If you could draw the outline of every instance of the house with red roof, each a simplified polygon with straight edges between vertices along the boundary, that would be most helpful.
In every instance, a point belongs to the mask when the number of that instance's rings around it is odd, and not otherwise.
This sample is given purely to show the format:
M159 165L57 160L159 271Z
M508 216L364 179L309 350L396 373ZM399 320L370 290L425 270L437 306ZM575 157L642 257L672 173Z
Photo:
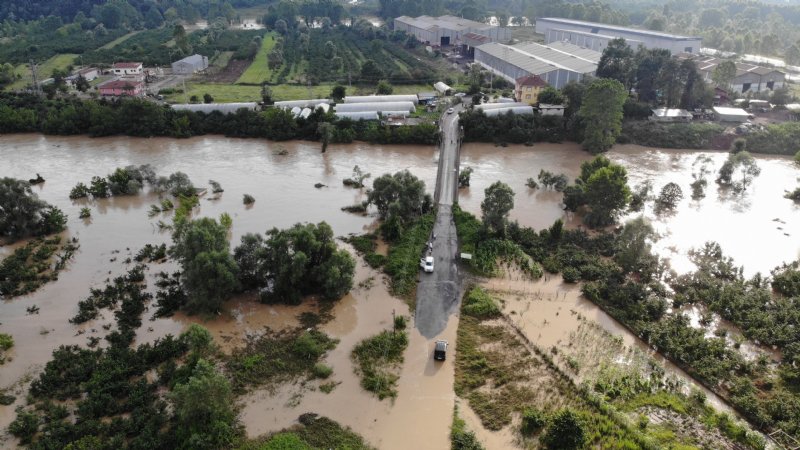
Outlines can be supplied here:
M548 84L546 81L537 75L528 75L516 79L515 86L515 101L534 105L538 103L538 95Z
M116 79L100 84L97 88L101 96L111 96L115 97L126 96L142 96L144 93L144 83L140 81L129 79Z
M122 77L136 77L141 78L143 75L143 62L117 62L112 65L111 72L114 75Z

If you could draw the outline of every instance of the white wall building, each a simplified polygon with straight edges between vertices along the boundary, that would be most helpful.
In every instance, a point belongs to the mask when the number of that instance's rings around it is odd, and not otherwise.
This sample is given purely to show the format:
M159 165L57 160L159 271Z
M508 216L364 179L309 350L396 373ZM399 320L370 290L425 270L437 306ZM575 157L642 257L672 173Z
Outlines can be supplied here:
M394 19L394 29L403 31L414 36L421 42L436 46L455 45L461 45L465 43L465 35L471 33L485 36L493 42L508 42L511 38L511 32L508 28L496 26L448 15L438 17L420 16L415 18L406 16L402 16Z
M681 52L692 53L697 53L701 46L701 38L697 37L677 35L662 32L584 21L559 18L538 18L536 22L535 29L537 33L545 35L545 42L557 41L567 31L587 33L607 37L622 38L640 43L646 48L657 48L670 50L673 55ZM638 44L630 46L636 48Z
M204 70L208 68L208 57L196 54L184 58L171 64L173 74L190 75Z

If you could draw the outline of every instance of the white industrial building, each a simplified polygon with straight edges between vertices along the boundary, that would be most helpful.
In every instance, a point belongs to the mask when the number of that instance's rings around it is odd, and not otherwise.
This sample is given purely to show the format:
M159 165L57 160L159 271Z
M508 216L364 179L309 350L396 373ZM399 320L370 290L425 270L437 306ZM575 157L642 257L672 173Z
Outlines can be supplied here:
M701 49L701 38L697 37L677 35L662 32L584 21L559 18L538 18L536 22L535 31L544 35L547 43L564 40L564 32L578 32L599 35L604 40L609 37L629 39L632 48L636 48L640 44L649 49L656 48L670 50L673 55L681 52L696 53ZM596 48L590 43L589 48ZM574 42L569 37L568 42Z
M761 66L735 61L736 73L734 77L731 81L730 87L732 91L742 94L753 92L773 91L784 86L786 82L786 74L782 71L774 68ZM727 60L711 56L698 56L685 53L682 53L675 56L679 59L689 59L694 61L700 73L705 81L709 83L713 83L713 74L718 65Z
M693 119L693 114L683 109L677 109L659 108L657 109L652 109L652 114L648 119L652 121L673 123L678 122L691 122Z
M235 113L240 109L257 110L258 104L254 102L248 102L246 103L220 103L198 104L177 104L171 105L172 109L179 111L183 111L202 112L208 114L214 112L219 112L224 114Z
M207 69L209 65L208 61L208 57L196 54L184 58L171 64L173 74L190 75Z
M343 103L366 103L389 102L402 102L406 101L414 103L415 105L419 102L417 95L412 94L406 95L379 95L357 96L346 96Z
M475 109L483 112L487 116L491 117L509 113L510 112L517 115L530 114L534 114L534 110L532 106L522 103L485 103L487 104L476 105Z
M552 86L559 89L571 81L579 81L585 76L591 76L595 74L601 53L566 42L558 42L545 45L528 42L511 46L497 43L484 44L475 49L475 61L491 72L504 78L512 83L525 76L536 75Z
M279 108L286 109L290 109L296 107L302 108L311 107L315 107L322 104L330 104L332 100L326 99L309 99L305 100L280 101L274 102L274 106Z
M363 103L351 103L339 104L334 107L336 112L358 112L373 111L381 113L386 113L398 111L404 111L408 113L412 113L416 110L416 106L411 101L405 101L401 102L385 102Z
M436 46L457 45L465 44L465 35L470 33L484 36L492 42L508 42L511 38L511 32L508 28L491 25L449 15L439 16L440 17L422 16L414 18L406 16L402 16L394 19L394 29L403 31L414 36L421 42Z
M739 108L723 107L714 106L713 109L715 116L718 121L727 122L738 122L740 123L748 121L752 116L752 115L743 109Z

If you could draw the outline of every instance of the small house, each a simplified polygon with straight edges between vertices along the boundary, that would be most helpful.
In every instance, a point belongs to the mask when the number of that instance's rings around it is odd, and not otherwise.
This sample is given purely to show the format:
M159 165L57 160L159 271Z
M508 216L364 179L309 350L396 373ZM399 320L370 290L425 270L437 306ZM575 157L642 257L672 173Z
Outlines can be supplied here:
M752 116L748 112L741 108L721 107L717 106L713 108L715 119L722 122L733 122L742 123L748 121Z
M516 101L532 105L538 103L538 96L544 87L548 85L546 81L537 75L529 75L516 79L515 85L515 93Z
M142 82L133 80L117 79L99 85L98 88L101 96L111 96L115 97L126 96L142 96L144 93L144 85Z
M691 122L693 118L693 114L683 109L677 109L660 108L651 110L652 114L649 118L649 120L653 121L669 123L682 122Z
M538 106L539 113L543 116L554 116L563 117L564 115L565 106L563 105L548 104L540 103Z
M436 92L421 92L417 94L419 104L422 105L427 105L432 103L435 102L437 96Z
M110 72L114 75L122 77L143 77L143 62L119 62L113 64Z
M208 57L196 54L187 57L175 62L171 64L173 74L190 75L207 69L209 65L208 61Z

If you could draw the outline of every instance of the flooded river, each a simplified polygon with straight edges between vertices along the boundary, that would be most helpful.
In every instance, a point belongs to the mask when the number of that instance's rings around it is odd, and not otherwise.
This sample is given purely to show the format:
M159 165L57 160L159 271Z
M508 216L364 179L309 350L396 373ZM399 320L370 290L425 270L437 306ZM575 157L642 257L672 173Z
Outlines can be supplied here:
M217 217L225 211L232 216L231 246L237 245L242 234L298 223L328 221L337 236L362 232L374 226L375 217L344 213L339 208L364 200L364 192L342 186L342 179L351 175L354 164L375 176L408 168L432 191L436 173L437 152L433 147L377 146L365 144L333 145L322 155L316 143L293 142L283 143L211 137L184 140L162 139L59 137L17 135L0 137L0 177L32 178L38 172L48 181L33 188L43 199L63 209L69 216L67 237L77 237L81 248L57 281L46 285L34 294L0 303L0 332L11 334L16 344L10 360L0 367L0 389L21 386L49 360L52 350L62 344L85 344L87 335L78 335L79 330L100 329L101 321L80 328L67 322L90 289L127 270L122 261L147 243L170 242L169 233L157 230L156 222L170 217L149 218L147 212L158 197L148 193L137 196L74 202L67 195L76 182L88 183L93 175L104 176L120 165L152 164L161 176L178 170L187 173L197 186L206 186L209 179L217 180L225 190L219 200L201 199L197 215ZM292 409L283 407L296 392L290 386L274 395L260 391L246 399L242 417L251 436L288 426L298 415L310 410L327 414L357 431L382 448L408 448L410 436L445 445L453 402L451 362L437 369L430 364L429 342L412 330L397 403L380 402L360 390L349 360L349 351L357 341L386 327L392 310L407 314L404 303L390 297L377 277L376 286L351 294L334 307L335 318L325 330L342 341L327 362L335 368L334 380L342 383L329 396L317 391L305 393ZM683 200L672 217L658 217L646 210L664 237L657 248L681 270L686 250L713 238L749 272L767 271L781 262L798 258L799 239L784 234L800 229L800 210L782 197L783 189L794 188L799 173L786 158L757 157L762 173L742 201L719 194L712 181L702 201ZM462 166L473 166L472 187L460 191L460 202L465 209L479 214L484 189L495 180L505 180L517 193L512 218L535 228L547 227L559 217L578 225L560 209L561 194L525 188L525 180L544 169L576 178L581 163L591 157L572 144L504 148L471 144L462 149ZM204 323L219 339L224 349L238 345L246 332L297 325L296 316L304 309L261 305L242 298L229 302L221 319ZM607 155L628 167L633 184L649 178L657 190L668 181L678 181L688 198L692 162L700 152L660 151L624 145ZM197 318L178 315L173 318L144 323L138 341L152 340L167 333L177 333ZM0 407L0 429L4 429L14 416L13 406ZM245 193L255 196L256 203L247 209L241 202ZM708 153L717 169L725 157L724 153ZM92 219L77 218L82 206L92 208ZM453 343L455 330L451 323L443 333ZM40 308L38 315L28 315L25 309L34 304ZM378 275L359 268L359 280ZM13 247L0 247L0 258L9 254ZM173 268L154 264L151 272ZM418 429L425 420L432 426Z

